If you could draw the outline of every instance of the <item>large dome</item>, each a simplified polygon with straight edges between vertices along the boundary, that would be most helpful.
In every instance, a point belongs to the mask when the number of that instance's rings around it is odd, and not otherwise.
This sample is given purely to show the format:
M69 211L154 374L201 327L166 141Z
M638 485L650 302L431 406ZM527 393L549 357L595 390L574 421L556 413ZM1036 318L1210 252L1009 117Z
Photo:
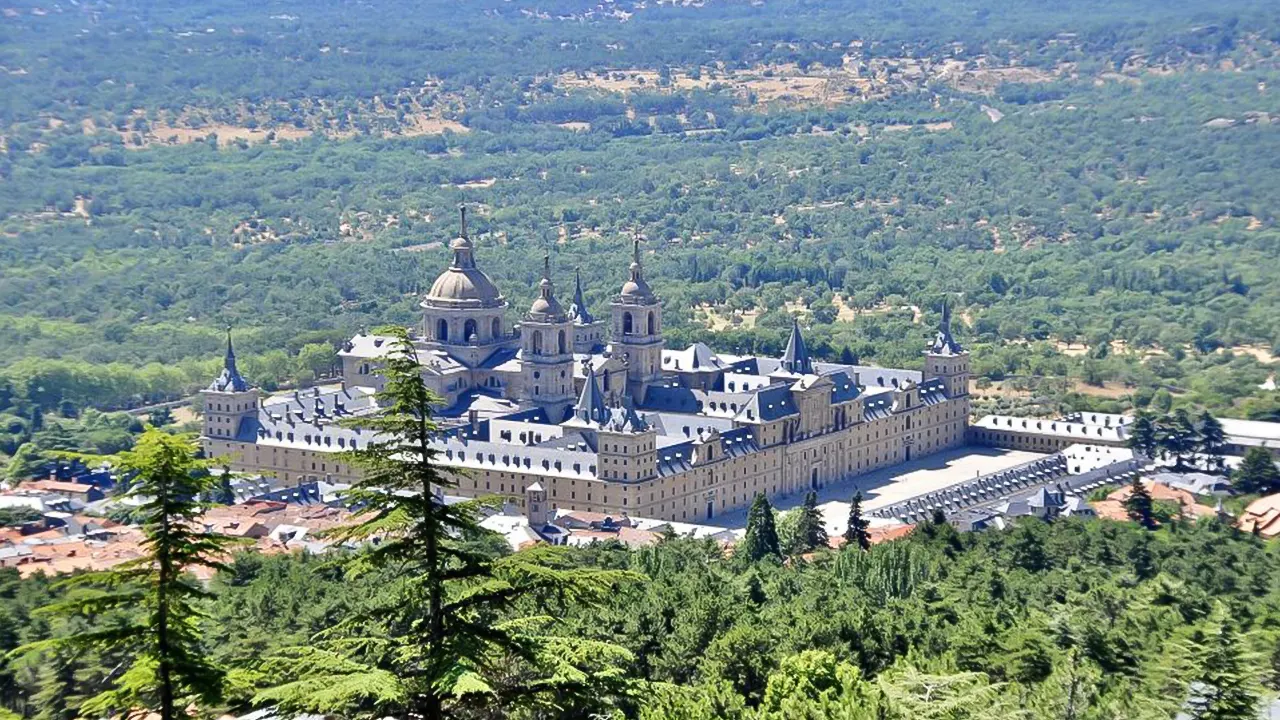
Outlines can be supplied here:
M466 237L454 239L450 246L454 253L454 262L435 281L421 304L425 307L456 308L491 308L502 307L506 301L490 278L476 266L472 257L472 244Z

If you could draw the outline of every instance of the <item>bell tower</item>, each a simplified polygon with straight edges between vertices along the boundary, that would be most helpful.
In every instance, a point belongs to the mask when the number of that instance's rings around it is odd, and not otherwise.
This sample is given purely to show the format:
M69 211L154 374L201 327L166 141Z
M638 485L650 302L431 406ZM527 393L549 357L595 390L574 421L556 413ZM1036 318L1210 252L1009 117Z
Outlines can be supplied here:
M925 352L924 378L929 379L939 378L945 381L946 393L949 398L967 398L970 373L970 354L954 339L951 329L951 314L950 305L944 300L941 324L932 344Z
M640 260L639 239L633 240L633 260L630 266L630 277L611 304L612 320L610 349L613 356L622 358L627 364L627 382L632 396L643 400L645 386L661 380L661 356L664 345L662 330L662 304L645 281Z
M231 337L231 328L228 327L223 371L201 394L204 410L202 429L202 440L207 452L214 443L224 443L238 438L241 422L256 415L258 409L259 393L258 389L251 387L239 373Z
M545 255L542 278L539 284L539 297L534 300L521 325L521 347L522 399L543 406L565 406L573 401L573 322L555 297L554 286L550 276L549 255Z

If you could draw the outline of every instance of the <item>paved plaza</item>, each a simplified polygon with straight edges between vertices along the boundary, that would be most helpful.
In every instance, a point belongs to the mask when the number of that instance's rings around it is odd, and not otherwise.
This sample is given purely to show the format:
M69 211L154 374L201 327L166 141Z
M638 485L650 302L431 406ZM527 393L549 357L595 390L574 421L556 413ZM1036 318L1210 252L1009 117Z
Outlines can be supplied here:
M860 489L864 497L864 517L873 510L949 487L982 475L994 473L1043 457L1040 453L980 447L960 447L857 477L845 482L830 485L818 491L819 503L830 535L841 534L845 531L850 497ZM716 525L729 528L745 527L747 509L743 508L717 517L711 521ZM774 507L786 511L803 503L803 493L774 499ZM873 525L893 524L897 521L869 518Z

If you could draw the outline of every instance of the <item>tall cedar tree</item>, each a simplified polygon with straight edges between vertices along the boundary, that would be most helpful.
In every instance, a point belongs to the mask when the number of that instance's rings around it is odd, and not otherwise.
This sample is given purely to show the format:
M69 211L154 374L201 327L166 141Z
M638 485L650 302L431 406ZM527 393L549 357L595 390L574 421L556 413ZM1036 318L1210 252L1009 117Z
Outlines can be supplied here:
M278 705L283 711L351 715L410 715L432 720L483 711L485 705L534 707L533 711L554 714L566 708L595 707L630 690L619 666L631 659L628 651L606 643L561 637L548 633L563 612L549 603L597 603L634 576L626 572L575 569L561 548L542 546L497 559L477 551L469 540L485 534L477 523L482 501L445 504L437 493L456 487L456 477L439 469L431 442L438 429L430 414L439 400L424 383L415 347L404 330L392 330L396 337L380 371L386 383L377 397L381 412L350 421L367 438L364 447L344 454L344 458L363 470L362 477L347 494L346 501L365 510L354 523L335 532L333 540L369 545L353 558L349 571L357 575L375 571L388 579L385 591L366 600L338 625L320 634L311 645L289 649L262 664L264 678L281 684L258 694L254 702ZM542 607L546 613L534 617L515 615L516 608Z
M1128 444L1131 449L1141 453L1149 458L1154 457L1157 446L1156 426L1149 415L1141 412L1130 427Z
M827 546L829 538L825 528L822 514L817 508L817 494L813 490L806 494L802 506L796 511L799 513L797 529L797 539L801 552L808 552Z
M1240 492L1250 494L1254 493L1267 494L1280 491L1280 471L1277 467L1273 457L1268 450L1260 447L1255 447L1248 450L1240 465L1232 474L1234 488Z
M1195 452L1199 444L1199 438L1194 425L1185 409L1179 407L1171 420L1159 424L1157 430L1157 439L1160 449L1168 456L1172 456L1174 460L1174 468L1180 470L1184 468L1184 459Z
M752 561L757 561L767 557L781 558L782 554L772 506L763 493L757 493L749 510L744 537L738 546L737 551Z
M1206 410L1198 417L1198 451L1205 456L1206 470L1211 472L1221 470L1223 466L1223 449L1226 443L1226 437L1222 424L1211 414Z
M133 450L118 457L122 471L136 473L129 495L144 499L137 512L143 536L143 556L106 571L82 574L60 583L63 588L76 590L68 600L40 609L41 614L100 618L107 612L137 609L141 612L112 615L120 618L104 625L96 622L91 630L21 646L13 654L66 650L105 649L126 651L132 658L127 670L116 679L114 687L86 701L80 708L81 716L93 716L142 708L156 711L163 720L175 720L191 702L205 707L220 700L224 673L207 659L198 626L203 613L198 605L211 596L187 571L197 568L224 569L221 560L236 541L206 533L197 521L205 506L196 499L209 490L213 481L196 456L196 447L190 438L174 436L152 429L142 435Z
M856 545L865 551L870 549L871 545L869 530L869 522L862 515L862 506L863 496L859 490L851 500L848 518L848 526L844 534L847 545Z
M1256 720L1261 697L1256 684L1258 673L1241 637L1227 622L1223 611L1220 607L1214 613L1199 645L1193 648L1193 656L1190 689L1191 696L1185 709L1186 716L1194 720Z
M1139 477L1135 477L1130 487L1129 497L1125 499L1124 506L1129 517L1131 519L1148 529L1154 528L1155 524L1153 512L1153 499L1148 489Z

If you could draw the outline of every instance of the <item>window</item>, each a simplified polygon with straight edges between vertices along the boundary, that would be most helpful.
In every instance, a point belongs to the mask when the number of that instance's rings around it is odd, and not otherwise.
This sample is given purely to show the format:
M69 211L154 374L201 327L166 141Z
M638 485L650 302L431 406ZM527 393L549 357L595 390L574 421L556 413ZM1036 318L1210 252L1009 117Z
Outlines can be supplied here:
M623 335L628 335L633 334L633 319L630 312L623 313L622 329Z
M469 319L464 322L463 340L469 342L474 341L478 339L478 333L476 320Z
M497 339L501 335L500 328L500 320L497 318L493 318L491 325L491 334L493 339Z
M437 322L436 337L435 339L440 342L444 342L448 340L448 322L444 319L439 319Z
M650 336L656 334L656 330L655 315L651 310L648 314L647 327L647 331Z

